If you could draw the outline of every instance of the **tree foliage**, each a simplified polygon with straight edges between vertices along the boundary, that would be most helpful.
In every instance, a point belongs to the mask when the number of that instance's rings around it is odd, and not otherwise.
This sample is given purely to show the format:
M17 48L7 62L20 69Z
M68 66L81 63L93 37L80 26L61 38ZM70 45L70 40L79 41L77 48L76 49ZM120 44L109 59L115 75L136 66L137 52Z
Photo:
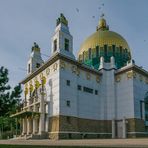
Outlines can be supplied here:
M19 105L21 100L20 99L22 90L21 89L21 85L19 84L12 89L11 88L9 84L8 85L9 80L8 73L8 69L7 69L3 67L1 67L0 70L0 116L8 116L13 112L14 112Z

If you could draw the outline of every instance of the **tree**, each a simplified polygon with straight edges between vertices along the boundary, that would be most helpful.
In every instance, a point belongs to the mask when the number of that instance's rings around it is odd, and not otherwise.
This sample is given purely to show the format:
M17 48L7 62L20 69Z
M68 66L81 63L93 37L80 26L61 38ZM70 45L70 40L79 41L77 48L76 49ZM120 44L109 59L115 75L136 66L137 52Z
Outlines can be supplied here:
M21 100L20 100L22 89L20 84L16 85L12 90L9 84L8 85L9 80L8 75L8 69L4 68L5 67L0 67L0 139L3 138L12 137L13 134L15 130L17 124L15 119L14 118L10 118L9 116L16 111L18 107L20 107Z
M13 112L14 112L19 105L21 100L20 100L22 89L21 91L21 86L19 83L17 86L16 85L12 91L10 90L11 88L9 84L8 83L9 80L8 75L8 69L7 69L3 67L1 67L0 70L0 116L8 116Z

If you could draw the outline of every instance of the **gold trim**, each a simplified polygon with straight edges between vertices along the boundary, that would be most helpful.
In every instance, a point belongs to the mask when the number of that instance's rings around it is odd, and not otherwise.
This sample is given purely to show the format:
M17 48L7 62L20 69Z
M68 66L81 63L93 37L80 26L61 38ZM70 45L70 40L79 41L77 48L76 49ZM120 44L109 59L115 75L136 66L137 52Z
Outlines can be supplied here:
M50 70L49 66L46 70L46 75L48 76L50 74Z
M127 78L129 79L133 78L133 71L129 71L125 74L127 74Z
M98 76L96 76L96 82L99 83L100 81L100 77Z
M30 92L32 92L34 88L32 84L30 84L29 88Z
M91 76L90 73L86 73L86 76L87 80L90 80Z
M53 70L56 71L58 67L58 65L59 64L55 63L53 65Z
M25 91L24 92L26 96L28 93L28 89L29 88L25 87Z
M71 68L72 72L72 73L76 73L77 69L78 68L74 65L73 64Z
M116 76L115 78L116 82L120 82L121 80L121 76Z
M61 60L60 63L60 67L61 69L65 69L66 65L64 61Z

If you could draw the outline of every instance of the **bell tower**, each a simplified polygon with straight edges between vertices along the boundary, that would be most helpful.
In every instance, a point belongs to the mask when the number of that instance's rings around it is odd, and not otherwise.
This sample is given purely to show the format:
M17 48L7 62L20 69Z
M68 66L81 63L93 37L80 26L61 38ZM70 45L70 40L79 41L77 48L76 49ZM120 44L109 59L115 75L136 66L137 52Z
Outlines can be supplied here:
M29 60L28 59L27 70L27 74L31 74L32 73L41 66L44 62L41 57L40 49L38 45L38 43L37 45L35 41L34 44L34 46L32 48Z
M61 13L59 18L58 18L56 22L56 26L54 34L52 38L52 52L51 54L53 55L57 53L60 53L71 58L72 58L76 59L75 58L73 54L73 38L69 31L68 22L64 15Z

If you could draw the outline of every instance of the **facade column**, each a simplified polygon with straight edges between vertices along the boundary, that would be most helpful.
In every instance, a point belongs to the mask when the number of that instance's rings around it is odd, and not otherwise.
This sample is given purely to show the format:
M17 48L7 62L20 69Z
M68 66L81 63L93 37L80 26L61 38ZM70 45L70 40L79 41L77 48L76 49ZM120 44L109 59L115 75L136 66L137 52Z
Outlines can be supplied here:
M41 94L40 107L40 115L39 128L39 133L42 135L45 131L45 108L44 103L45 105L44 98L44 92L43 79L42 82L42 90Z
M29 117L27 120L27 126L28 124L27 129L27 135L32 134L32 119Z
M38 121L37 122L37 118L36 114L33 118L33 134L37 134L38 132L38 128L37 125L38 127L37 123ZM35 113L36 111L37 113L37 106L35 104L33 109Z
M49 118L47 114L46 119L46 126L45 131L48 132L49 128Z
M123 121L123 138L127 138L127 136L126 133L127 135L126 130L126 120L124 116Z
M22 135L25 135L27 132L27 121L25 116L23 119L23 126Z
M112 122L112 138L115 138L116 134L115 119L113 119Z
M41 113L40 115L39 128L39 133L42 134L46 131L44 130L45 128L45 123L44 119L45 121L45 117L44 113Z
M37 134L38 132L37 121L37 117L34 117L33 120L33 134Z
M145 102L143 100L142 105L142 119L145 120Z

